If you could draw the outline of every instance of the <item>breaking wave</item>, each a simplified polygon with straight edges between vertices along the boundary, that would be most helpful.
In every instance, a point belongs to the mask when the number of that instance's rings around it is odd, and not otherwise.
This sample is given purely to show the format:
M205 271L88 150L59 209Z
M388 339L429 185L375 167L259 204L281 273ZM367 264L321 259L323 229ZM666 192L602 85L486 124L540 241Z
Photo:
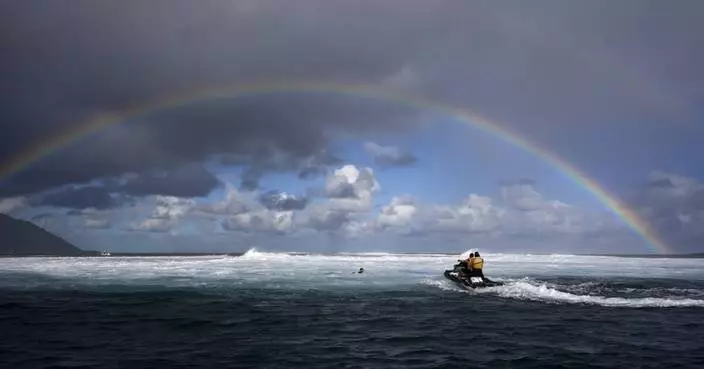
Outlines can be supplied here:
M276 257L284 257L291 256L291 254L285 253L278 253L258 251L255 247L249 249L243 254L238 258L249 259L260 259Z

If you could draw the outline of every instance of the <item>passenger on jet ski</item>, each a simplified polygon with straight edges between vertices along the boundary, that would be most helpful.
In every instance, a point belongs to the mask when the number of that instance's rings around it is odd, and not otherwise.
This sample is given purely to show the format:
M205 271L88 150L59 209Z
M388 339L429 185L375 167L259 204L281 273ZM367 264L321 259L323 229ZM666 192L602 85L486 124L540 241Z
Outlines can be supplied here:
M466 260L465 263L465 267L463 271L467 277L471 276L472 267L472 263L475 256L475 254L473 251Z
M470 253L469 257L467 259L463 260L458 260L459 264L458 264L461 269L462 272L468 272L470 268L472 257L473 259L474 253Z

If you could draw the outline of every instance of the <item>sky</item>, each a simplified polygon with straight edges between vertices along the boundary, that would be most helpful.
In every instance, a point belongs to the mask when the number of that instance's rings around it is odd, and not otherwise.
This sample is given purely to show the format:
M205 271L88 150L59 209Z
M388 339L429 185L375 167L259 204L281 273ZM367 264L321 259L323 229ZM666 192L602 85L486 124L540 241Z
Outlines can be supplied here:
M86 249L157 252L239 252L253 247L270 250L329 252L345 251L454 252L474 248L488 252L635 253L704 252L704 171L701 167L704 107L704 24L700 20L704 4L698 0L663 1L465 1L367 0L335 2L325 0L275 1L83 1L52 3L30 1L0 3L0 46L0 91L0 212L35 223ZM583 184L585 179L597 184L638 218L656 245ZM489 130L448 110L435 109L440 105L474 113L494 127ZM546 155L584 174L581 182L547 159ZM495 130L508 130L534 149L518 146ZM75 135L100 120L113 122L84 136ZM286 85L285 89L246 89L267 84ZM380 94L351 92L354 85ZM330 86L313 91L305 87L313 83ZM250 93L215 94L237 90Z

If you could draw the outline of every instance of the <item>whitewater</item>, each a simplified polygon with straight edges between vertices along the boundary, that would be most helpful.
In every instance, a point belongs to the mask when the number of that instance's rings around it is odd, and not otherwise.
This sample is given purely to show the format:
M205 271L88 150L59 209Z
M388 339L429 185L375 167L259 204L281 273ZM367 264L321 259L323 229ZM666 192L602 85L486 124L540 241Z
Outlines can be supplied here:
M505 282L505 286L466 291L442 277L443 270L451 268L461 255L422 254L354 253L327 255L261 252L251 249L241 256L155 257L78 257L0 258L0 287L27 289L64 289L131 286L131 287L198 288L215 290L225 294L244 289L353 292L362 290L398 291L438 289L447 293L464 294L468 298L498 297L518 301L534 301L549 304L584 304L608 307L643 308L704 307L704 259L615 257L605 256L501 254L485 254L485 276ZM361 266L366 270L363 274L355 273Z
M48 257L0 258L0 366L11 368L177 368L181 367L296 368L452 368L456 367L585 368L700 368L704 362L704 321L704 259L608 257L600 256L499 254L483 251L486 277L505 282L504 286L466 291L443 277L443 270L452 268L461 255L356 253L328 255L266 252L253 249L240 256Z

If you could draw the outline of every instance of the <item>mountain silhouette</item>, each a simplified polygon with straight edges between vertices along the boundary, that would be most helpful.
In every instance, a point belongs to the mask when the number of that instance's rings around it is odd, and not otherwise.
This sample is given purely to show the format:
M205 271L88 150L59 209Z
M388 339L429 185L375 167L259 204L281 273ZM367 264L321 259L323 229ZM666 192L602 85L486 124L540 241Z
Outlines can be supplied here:
M44 229L28 221L17 219L0 213L0 255L45 255L68 256L75 256L83 254L83 251L63 239Z

